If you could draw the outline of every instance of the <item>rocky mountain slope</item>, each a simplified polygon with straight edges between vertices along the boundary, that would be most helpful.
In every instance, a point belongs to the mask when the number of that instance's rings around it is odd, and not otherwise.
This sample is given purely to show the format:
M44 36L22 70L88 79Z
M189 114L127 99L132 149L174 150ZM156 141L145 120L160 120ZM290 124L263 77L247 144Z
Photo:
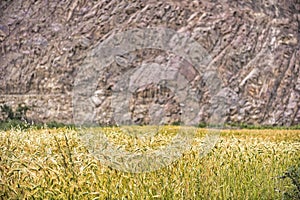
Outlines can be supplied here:
M212 86L221 89L216 93L211 91L207 73L199 71L190 63L178 55L158 49L141 49L116 57L115 61L100 71L95 96L91 97L94 110L93 119L102 124L115 123L118 114L123 114L134 123L145 124L157 122L170 123L181 121L182 111L185 105L171 88L157 81L150 84L142 85L130 93L128 111L115 114L115 110L120 99L115 100L115 89L127 71L135 69L130 80L142 79L149 82L166 66L179 70L197 99L195 107L198 122L208 121L216 107L212 100L214 96L225 99L226 105L223 109L226 122L257 124L270 124L285 125L300 124L300 51L299 47L300 33L300 2L296 0L285 1L269 0L258 1L254 0L237 1L221 0L199 1L185 0L181 1L111 0L90 1L86 0L41 0L33 1L9 0L0 2L0 103L15 106L22 103L30 107L28 118L39 121L50 121L73 122L73 99L75 79L91 54L106 39L126 30L152 28L169 28L199 43L211 57L206 67L216 70L212 76L218 77ZM146 63L151 63L151 69L144 67Z

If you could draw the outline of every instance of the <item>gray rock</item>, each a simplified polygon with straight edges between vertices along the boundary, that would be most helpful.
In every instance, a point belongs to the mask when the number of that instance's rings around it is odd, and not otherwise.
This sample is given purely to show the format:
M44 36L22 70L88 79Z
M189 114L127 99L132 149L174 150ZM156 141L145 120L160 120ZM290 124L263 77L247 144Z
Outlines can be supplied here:
M111 124L122 120L131 123L135 121L140 124L169 123L180 121L210 121L212 117L225 122L237 122L259 124L299 124L300 118L299 33L299 4L297 0L270 3L269 5L251 0L239 2L233 1L191 1L154 1L134 0L129 3L124 1L92 1L87 4L73 2L62 4L59 0L51 2L46 8L44 2L16 1L0 3L0 104L7 104L15 107L21 102L31 107L27 117L37 121L50 121L73 122L74 112L78 114L79 121L96 122L102 124ZM167 52L161 49L138 49L122 54L117 54L107 66L103 66L106 60L97 60L97 56L104 54L100 47L103 41L121 32L135 28L143 29L149 27L162 27L171 29L200 44L210 55L190 51L192 62L175 53L180 42L173 34L165 44L173 48L174 52ZM26 15L30 3L34 15ZM76 79L80 79L83 84L76 85ZM78 107L74 107L76 101L79 101ZM125 50L130 46L122 45ZM181 55L188 53L180 50ZM157 37L158 44L162 38ZM187 41L185 45L192 44Z

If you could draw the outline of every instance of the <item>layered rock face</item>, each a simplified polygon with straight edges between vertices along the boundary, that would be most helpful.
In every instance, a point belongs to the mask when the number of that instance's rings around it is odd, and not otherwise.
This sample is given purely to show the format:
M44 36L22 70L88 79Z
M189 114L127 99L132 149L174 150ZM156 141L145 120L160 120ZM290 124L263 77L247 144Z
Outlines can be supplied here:
M300 4L298 0L284 1L275 0L255 1L229 1L224 0L216 1L175 1L117 0L105 1L72 0L34 1L9 0L0 2L0 104L6 104L14 107L21 103L25 104L31 108L27 117L37 121L58 121L68 123L73 123L74 99L74 86L81 70L87 65L99 68L97 85L89 100L93 110L82 110L77 112L93 112L89 116L98 123L103 124L122 123L122 119L127 122L141 124L170 123L188 121L190 117L182 118L190 113L197 122L208 122L214 110L220 109L215 99L223 99L225 103L221 111L225 121L235 123L285 125L300 124L300 44ZM194 64L173 52L153 48L139 49L115 57L114 62L102 67L95 60L95 50L109 38L119 33L134 29L143 30L147 28L170 29L200 44L206 51L210 58L200 70ZM167 84L163 81L177 74L184 78L174 81L179 86L173 87L170 80ZM124 95L118 88L122 83L135 86ZM125 110L117 109L125 96L128 105ZM183 85L189 86L186 95L178 90ZM193 100L189 101L189 95Z

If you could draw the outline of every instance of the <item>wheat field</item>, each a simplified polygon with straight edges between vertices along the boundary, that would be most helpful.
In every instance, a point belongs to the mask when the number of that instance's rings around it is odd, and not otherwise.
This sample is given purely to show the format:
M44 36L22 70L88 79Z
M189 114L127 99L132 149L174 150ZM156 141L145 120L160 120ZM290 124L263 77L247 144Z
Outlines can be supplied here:
M130 173L117 170L100 162L96 157L90 154L86 146L82 143L77 130L64 128L56 129L39 129L31 128L26 130L14 129L7 131L0 131L0 199L282 199L284 193L292 189L293 185L288 179L282 180L278 178L291 166L300 165L300 130L223 130L216 145L205 157L199 157L199 148L202 138L206 133L207 129L198 129L191 148L185 152L182 157L162 168L151 172L139 173ZM119 133L111 128L106 128L107 137L115 144L123 147L129 151L134 151L138 148L150 149L168 143L176 131L176 126L168 126L160 133L147 140Z

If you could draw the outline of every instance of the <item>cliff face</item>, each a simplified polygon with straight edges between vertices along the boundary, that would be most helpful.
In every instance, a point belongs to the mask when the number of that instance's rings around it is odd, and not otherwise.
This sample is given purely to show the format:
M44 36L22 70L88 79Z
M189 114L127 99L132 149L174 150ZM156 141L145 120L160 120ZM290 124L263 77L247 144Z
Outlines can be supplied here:
M126 112L114 114L117 104L122 98L115 100L114 90L127 71L136 70L131 75L131 80L154 80L165 65L172 69L179 70L197 97L197 121L207 121L215 108L212 102L214 95L226 99L225 113L227 122L243 123L291 125L300 123L300 51L299 47L300 33L300 4L298 0L284 1L213 1L149 1L143 0L123 1L115 0L107 1L103 0L97 1L79 0L29 1L14 0L0 2L0 104L16 105L23 103L32 108L27 117L40 121L50 121L73 122L73 106L72 97L75 79L91 54L106 39L121 32L135 28L163 27L171 29L196 41L205 48L211 58L206 66L215 70L218 81L213 83L221 88L217 95L212 93L207 82L207 73L199 71L187 61L172 53L156 49L140 49L115 58L115 61L100 72L95 94L91 99L95 109L93 118L100 123L114 123L118 114L126 114ZM155 123L159 121L166 123L180 121L185 104L178 100L179 96L166 85L158 84L158 80L137 88L130 96L128 110L129 116L124 116L136 123ZM151 69L144 67L146 63L151 63Z

